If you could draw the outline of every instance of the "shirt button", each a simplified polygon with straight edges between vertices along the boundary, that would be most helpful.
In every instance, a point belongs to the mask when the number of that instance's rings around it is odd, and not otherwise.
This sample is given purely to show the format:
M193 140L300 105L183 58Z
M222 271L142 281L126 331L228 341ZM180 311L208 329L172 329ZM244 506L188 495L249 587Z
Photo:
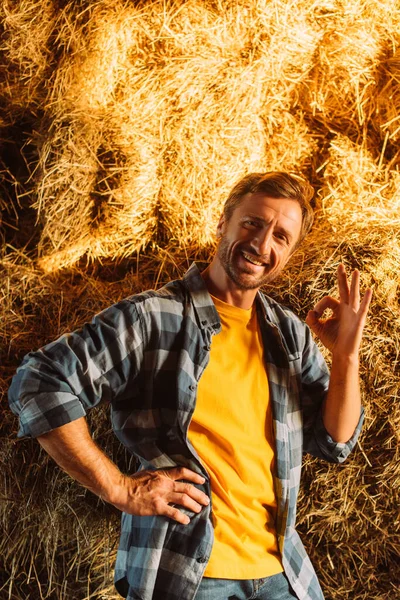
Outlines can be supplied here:
M189 388L190 391L194 391L196 388L196 386L192 385L190 385Z
M204 321L201 321L201 323L203 326L207 325L207 321L206 320L202 320Z
M200 557L198 557L197 560L198 563L203 563L207 562L208 558L204 556Z
M211 347L206 345L205 347L204 345L204 350L209 351L210 351Z

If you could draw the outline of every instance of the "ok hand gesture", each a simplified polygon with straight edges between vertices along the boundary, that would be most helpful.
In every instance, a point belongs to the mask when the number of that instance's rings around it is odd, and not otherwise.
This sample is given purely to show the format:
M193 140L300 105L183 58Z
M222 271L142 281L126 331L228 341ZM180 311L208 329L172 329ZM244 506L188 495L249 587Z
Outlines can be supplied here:
M369 287L360 301L360 278L359 271L355 270L352 274L351 281L349 286L344 265L340 264L337 271L337 276L340 300L327 296L321 299L307 315L306 322L312 331L331 352L336 355L349 358L358 357L359 348L370 302L372 297L372 291ZM333 315L326 319L322 318L325 309L332 309Z

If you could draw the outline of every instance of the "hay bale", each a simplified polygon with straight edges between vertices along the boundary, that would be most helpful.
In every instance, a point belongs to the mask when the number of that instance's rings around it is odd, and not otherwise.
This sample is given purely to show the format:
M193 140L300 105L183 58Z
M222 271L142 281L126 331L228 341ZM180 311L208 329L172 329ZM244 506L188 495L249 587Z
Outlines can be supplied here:
M386 55L381 61L379 67L379 75L378 92L376 96L376 105L374 119L377 128L390 140L394 142L398 142L400 135L400 91L400 36L398 35L395 39L388 47ZM400 22L397 27L399 31Z
M394 309L398 308L398 292L400 281L398 266L400 262L400 250L398 242L400 234L400 173L396 170L390 169L380 160L374 160L370 153L362 146L358 147L343 136L338 136L331 144L330 158L324 174L325 185L321 188L322 208L325 219L331 224L333 233L337 235L339 240L345 239L347 243L352 243L365 256L362 260L365 281L369 281L376 286L375 301L384 304Z
M27 2L23 0L12 1L4 0L0 7L0 18L2 23L3 33L2 40L3 66L0 77L0 99L6 109L3 115L4 122L8 125L12 124L25 112L29 109L35 109L44 103L47 92L44 83L51 72L53 58L51 39L57 19L55 7L53 0L34 0Z
M399 275L399 115L398 74L400 11L394 0L336 0L289 2L283 1L176 2L128 3L112 0L62 4L45 0L3 2L6 29L4 82L2 99L6 105L3 133L12 123L16 131L22 111L28 110L32 133L21 135L21 154L29 165L26 173L1 157L10 183L24 194L11 205L23 226L41 238L27 256L26 234L16 220L5 224L1 255L0 331L2 412L0 454L4 469L0 517L4 533L0 546L0 587L9 598L114 599L112 569L118 535L118 514L63 476L33 441L15 442L16 421L7 409L5 395L12 374L26 352L76 327L113 301L181 275L192 259L207 261L213 252L213 231L225 194L237 178L249 170L272 168L310 174L317 189L315 226L308 240L294 256L288 269L268 292L303 316L324 294L336 294L336 267L342 260L349 269L360 267L363 286L374 285L374 296L363 345L361 373L366 424L357 449L344 465L330 465L306 458L298 524L328 600L384 600L398 597L399 524L400 338ZM125 471L135 468L112 436L107 414L99 410L90 417L94 435L102 447ZM38 215L38 221L22 212L27 196ZM22 148L28 139L39 155ZM8 196L3 197L0 209L7 212Z
M16 196L26 192L24 177L20 178L21 172L26 171L26 164L18 165L22 157L20 147L28 142L26 133L32 121L36 121L44 105L47 93L45 83L51 76L54 55L51 41L57 19L53 4L51 0L26 2L22 0L4 0L0 5L0 17L2 33L1 45L0 92L1 115L0 120L0 225L1 255L3 255L6 242L14 241L12 235L6 236L6 227L10 233L18 218L18 213L22 204L27 205L23 200L19 202Z
M40 177L37 185L38 197L34 205L45 224L39 249L41 257L39 263L43 269L50 271L72 265L86 253L88 258L121 257L130 254L150 243L156 229L156 205L159 183L157 174L159 146L157 117L152 120L153 105L144 101L143 90L152 95L151 81L146 87L148 76L135 61L135 51L143 36L141 27L135 27L140 11L134 7L126 8L118 2L94 5L88 22L75 27L74 12L66 16L73 32L75 51L73 57L67 55L59 67L49 101L47 118L51 120L53 134L45 137L40 153Z
M80 31L74 28L75 54L60 64L48 105L48 114L55 134L46 139L40 151L40 179L35 207L45 224L40 249L42 269L50 270L70 265L85 253L90 258L126 256L154 241L162 245L167 243L202 247L213 242L215 224L224 196L237 178L249 171L278 168L305 170L315 145L301 114L297 117L289 112L291 90L308 71L318 38L301 9L282 14L267 4L251 11L239 4L217 9L196 1L186 3L177 10L162 11L159 1L140 9L117 1L95 5L88 21ZM94 178L95 161L102 175ZM80 227L75 222L82 215Z
M177 17L168 26L167 38L168 52L175 59L168 61L160 74L170 111L166 128L166 161L164 165L160 210L170 238L170 245L204 247L213 244L216 224L224 201L233 183L247 172L272 169L303 170L307 167L314 148L314 142L301 114L297 117L290 113L291 94L296 82L306 75L319 37L307 22L305 11L295 9L285 14L283 5L260 4L252 9L240 3L231 4L222 13L203 3L191 2L182 7Z
M315 15L318 20L323 33L316 55L316 62L303 89L304 97L302 104L307 111L311 111L312 117L327 129L355 137L361 134L374 115L377 90L377 72L386 49L396 48L399 18L396 2L371 0L360 4L352 1L318 3Z

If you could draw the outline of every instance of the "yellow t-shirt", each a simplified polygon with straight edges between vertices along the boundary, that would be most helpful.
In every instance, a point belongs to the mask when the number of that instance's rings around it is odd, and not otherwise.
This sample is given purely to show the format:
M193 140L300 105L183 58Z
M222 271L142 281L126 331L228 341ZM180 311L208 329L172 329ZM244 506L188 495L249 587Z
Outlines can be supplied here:
M276 535L275 525L276 503L273 481L274 457L274 444L268 382L263 359L263 348L255 307L246 310L227 304L216 298L212 297L221 319L222 331L213 336L209 362L199 382L196 406L188 433L191 442L199 455L211 478L213 518L215 538L210 560L204 576L216 578L251 579L266 577L283 571Z

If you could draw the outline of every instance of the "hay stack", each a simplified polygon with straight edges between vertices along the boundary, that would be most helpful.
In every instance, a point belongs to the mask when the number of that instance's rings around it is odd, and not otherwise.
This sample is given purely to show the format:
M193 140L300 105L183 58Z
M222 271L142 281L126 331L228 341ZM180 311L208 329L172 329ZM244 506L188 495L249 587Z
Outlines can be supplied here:
M360 252L365 284L376 286L375 301L396 312L398 308L400 277L398 269L400 262L400 172L389 168L379 159L375 161L365 147L357 146L342 136L338 136L331 144L329 163L324 173L325 184L321 191L323 218L330 224L333 234L339 242L343 241L354 248L354 253Z
M306 111L311 111L312 117L328 130L338 131L355 138L371 125L371 120L375 115L375 103L377 95L380 63L392 54L398 43L398 27L399 21L398 8L395 1L389 0L383 2L372 0L368 2L323 2L318 5L316 14L323 32L322 38L317 50L315 65L304 88L305 98L303 105ZM389 102L385 92L381 97L385 105ZM389 83L385 76L385 84Z
M290 114L291 94L297 82L308 73L319 36L302 10L285 11L285 3L259 3L253 10L232 3L221 11L194 0L165 13L159 1L141 9L115 1L95 5L86 23L76 25L73 12L64 11L64 20L69 23L74 49L60 62L46 106L45 139L40 148L36 208L43 225L40 266L48 271L71 265L85 253L90 258L126 256L154 241L160 245L205 246L213 242L215 222L225 196L234 181L248 171L283 168L300 171L309 165L314 143L301 114Z
M318 36L307 21L307 14L293 6L290 12L285 13L284 3L261 2L247 9L246 3L229 3L225 11L216 11L203 3L189 2L183 6L176 18L169 23L167 32L168 52L176 59L166 63L161 73L164 93L169 100L169 113L166 125L166 152L160 210L172 245L202 247L214 242L215 226L227 194L235 181L248 172L270 169L304 170L309 164L314 146L303 116L290 114L291 94L295 84L309 71Z
M317 189L315 225L309 239L294 256L288 270L268 292L303 316L324 294L336 294L336 267L342 260L349 269L360 267L363 286L374 285L374 297L362 352L362 385L367 424L353 457L341 466L306 459L298 523L328 600L395 600L400 597L398 562L400 557L399 490L400 373L399 364L400 330L399 282L400 256L399 94L400 10L395 0L251 1L126 2L110 0L61 3L55 0L4 1L2 7L5 29L2 101L5 107L3 137L19 132L15 142L28 168L12 162L0 144L0 157L8 184L0 201L0 211L12 210L20 220L4 220L1 253L0 334L2 407L0 455L4 474L0 511L4 535L0 544L0 597L9 599L108 600L118 598L112 587L112 570L118 538L119 515L63 475L32 441L15 441L16 421L7 409L5 395L12 374L26 352L85 322L95 313L120 298L180 276L193 258L206 261L213 251L213 232L227 190L248 170L283 169L309 175ZM135 467L113 438L106 410L89 416L96 440L126 472ZM25 228L40 239L28 253ZM35 215L23 211L28 202Z
M37 122L46 98L45 82L51 77L51 68L54 58L52 44L52 37L56 21L55 5L51 0L26 2L22 0L4 0L0 5L1 38L0 53L1 58L0 79L0 236L2 248L0 252L2 256L6 239L4 222L13 224L18 214L18 210L24 202L22 195L26 190L26 181L21 181L20 172L27 170L25 164L17 164L21 159L20 147L26 142L27 134L33 122ZM15 189L22 196L19 202L15 197Z
M163 108L156 95L158 84L155 77L149 82L149 74L137 58L146 54L146 34L138 24L141 12L133 7L124 8L120 2L100 4L92 9L88 22L74 29L73 12L65 16L74 32L75 48L73 56L66 55L59 67L48 105L48 117L52 123L53 136L47 136L40 152L40 174L36 207L44 222L40 251L43 257L39 263L47 272L71 265L85 253L90 258L126 256L147 245L153 237L156 229L156 205L159 186L158 171L159 139L159 113ZM146 95L155 96L154 103L146 101Z
M3 31L1 50L3 54L3 66L1 78L0 100L5 109L2 115L3 125L10 125L23 115L28 109L40 107L44 102L46 95L44 83L51 73L50 69L53 58L51 39L56 21L56 8L52 0L35 0L28 2L21 0L14 1L4 0L0 6L0 15Z
M378 93L376 97L376 106L374 118L377 127L385 134L385 138L394 142L398 142L400 135L400 52L399 44L400 46L399 22L396 28L397 32L394 42L386 51L386 56L381 60L379 68L379 80Z

